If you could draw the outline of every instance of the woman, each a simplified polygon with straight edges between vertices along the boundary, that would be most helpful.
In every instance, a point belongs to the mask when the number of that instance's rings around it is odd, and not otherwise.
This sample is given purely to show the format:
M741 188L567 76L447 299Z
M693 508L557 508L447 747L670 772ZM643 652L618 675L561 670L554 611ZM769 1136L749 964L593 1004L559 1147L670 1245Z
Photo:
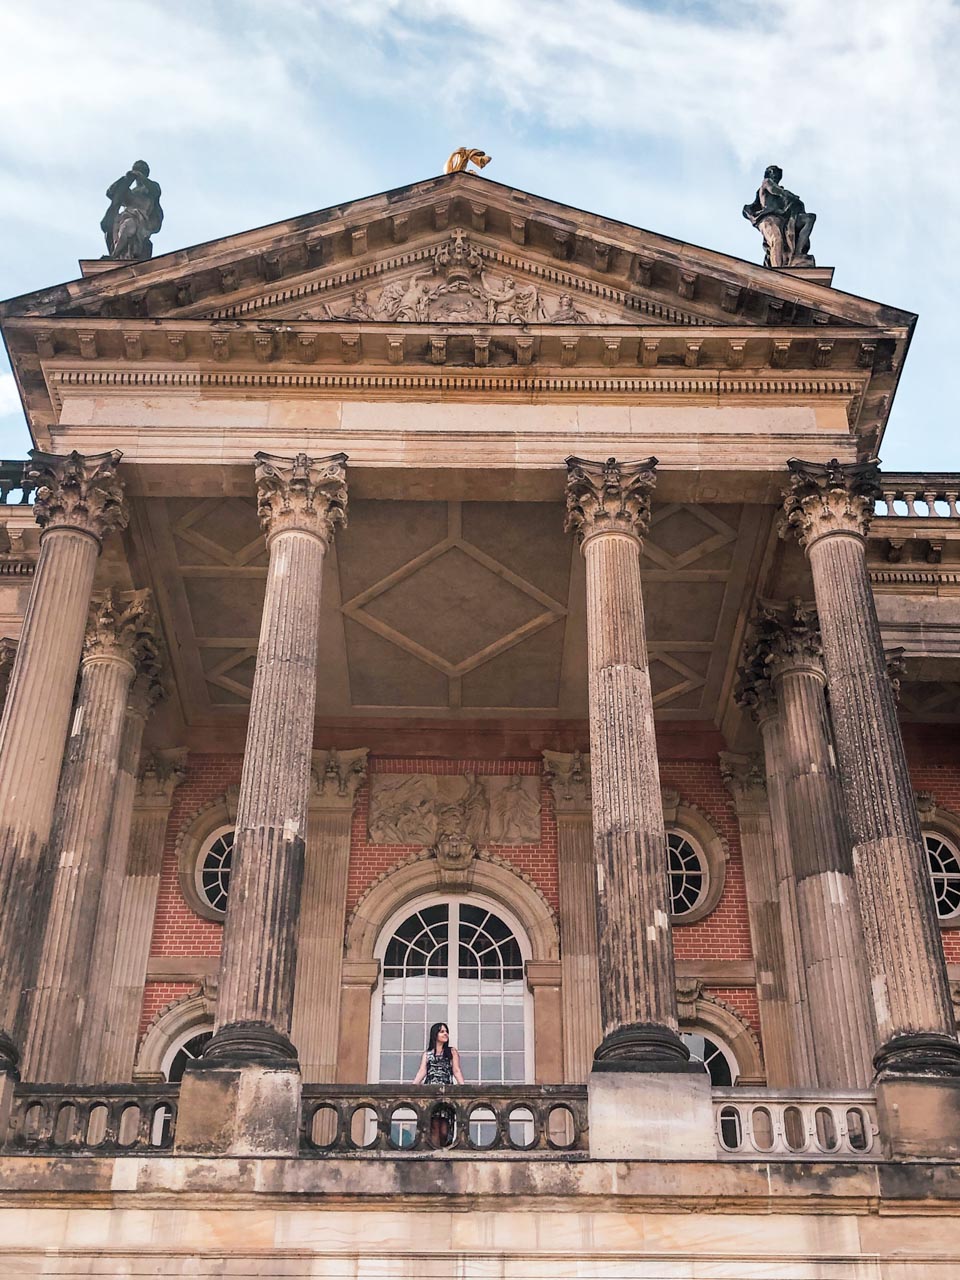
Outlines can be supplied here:
M453 1083L464 1084L458 1050L451 1045L448 1026L443 1022L431 1025L427 1047L422 1056L419 1068L413 1082L417 1085L424 1083L430 1086L447 1086ZM442 1103L436 1105L431 1112L431 1143L436 1147L449 1145L455 1114L453 1108Z

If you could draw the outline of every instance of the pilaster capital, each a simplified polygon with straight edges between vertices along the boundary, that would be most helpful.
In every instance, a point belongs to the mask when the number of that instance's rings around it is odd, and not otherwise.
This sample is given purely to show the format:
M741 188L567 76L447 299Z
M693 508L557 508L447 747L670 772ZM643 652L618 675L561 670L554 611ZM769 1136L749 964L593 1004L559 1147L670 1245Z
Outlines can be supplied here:
M907 673L905 650L902 646L885 650L886 670L893 694L895 704L899 705L902 682Z
M311 786L309 801L310 808L314 810L331 810L339 812L352 812L357 794L367 775L368 747L339 751L332 748L328 750L317 750L312 753Z
M805 551L825 536L841 533L865 538L873 517L875 501L881 496L878 463L875 459L860 463L842 464L835 458L825 464L790 459L787 464L791 474L789 486L784 493L784 512L780 530L781 536L786 538L795 533Z
M542 754L544 762L544 776L552 790L557 814L590 814L592 801L590 754L577 751L569 754L544 750Z
M825 679L822 658L822 643L816 609L795 598L783 605L761 604L752 620L736 695L739 704L750 709L756 718L761 718L766 704L777 696L774 681L787 672L801 668L816 673Z
M761 754L740 754L729 752L720 752L719 759L721 776L726 787L733 799L735 808L739 816L764 812L768 809L768 802L764 764Z
M122 592L108 589L95 595L91 600L83 646L83 662L109 658L127 661L133 669L135 678L141 683L138 693L141 698L156 700L160 673L160 648L151 593L148 589Z
M347 492L345 466L348 455L340 453L315 460L302 453L290 458L259 452L255 455L256 467L255 475L258 491L258 515L268 541L281 532L292 530L314 533L326 546L330 542L337 524L346 524Z
M598 534L607 533L625 534L641 541L650 524L651 495L656 483L657 458L622 463L613 458L602 461L591 461L571 456L566 459L567 470L565 531L575 533L582 544Z
M134 806L139 810L167 810L171 807L174 792L186 777L186 749L180 749L168 752L160 752L147 756L143 762L137 778Z
M67 455L55 455L32 449L24 471L24 480L35 487L34 516L45 532L60 527L73 528L91 534L100 544L109 532L125 528L129 519L122 483L116 470L123 454L115 450L100 454L84 456L75 451Z

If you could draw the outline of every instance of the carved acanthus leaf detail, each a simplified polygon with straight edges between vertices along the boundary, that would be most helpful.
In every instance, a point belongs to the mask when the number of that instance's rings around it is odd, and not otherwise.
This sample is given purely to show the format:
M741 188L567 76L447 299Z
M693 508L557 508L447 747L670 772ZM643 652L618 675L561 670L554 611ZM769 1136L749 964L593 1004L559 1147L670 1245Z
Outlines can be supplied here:
M876 459L861 463L841 464L837 459L821 464L792 459L787 463L791 473L789 486L784 495L784 515L780 530L781 536L787 538L794 532L805 549L821 538L834 533L847 533L866 537L872 520L876 501L882 496Z
M613 457L601 462L574 457L567 457L567 474L565 531L576 533L581 542L601 532L620 532L642 539L649 525L651 510L651 495L656 483L656 458L620 463Z
M131 663L138 678L142 677L147 690L158 687L160 674L160 653L157 622L152 605L152 595L148 589L122 592L108 589L92 597L84 640L84 661L108 657L121 658Z
M44 531L59 527L77 528L90 534L100 541L111 531L125 528L129 518L124 500L123 485L115 471L123 454L116 450L101 454L84 456L75 451L67 455L54 455L32 449L24 471L24 480L35 487L34 516Z
M174 792L186 777L186 750L148 755L142 765L137 779L136 804L138 808L169 808Z
M268 538L289 529L314 533L328 545L337 524L346 524L347 492L345 467L347 455L340 453L315 460L302 453L290 458L258 452L255 456L258 493L258 512L261 524Z

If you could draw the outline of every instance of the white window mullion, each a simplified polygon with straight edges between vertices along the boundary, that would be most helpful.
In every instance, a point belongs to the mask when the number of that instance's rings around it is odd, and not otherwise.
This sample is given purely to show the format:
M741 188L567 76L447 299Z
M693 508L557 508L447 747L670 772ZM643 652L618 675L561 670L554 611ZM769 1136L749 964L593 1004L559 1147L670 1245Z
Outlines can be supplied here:
M459 1043L459 990L458 986L459 968L459 932L460 924L458 899L450 903L450 917L448 951L448 1012L450 1043L456 1047Z

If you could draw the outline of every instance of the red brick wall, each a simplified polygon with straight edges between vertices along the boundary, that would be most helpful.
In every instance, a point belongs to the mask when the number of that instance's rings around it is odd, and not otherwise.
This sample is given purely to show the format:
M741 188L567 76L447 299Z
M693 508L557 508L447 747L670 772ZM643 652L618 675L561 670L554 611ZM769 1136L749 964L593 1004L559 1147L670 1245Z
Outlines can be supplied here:
M195 983L151 982L146 985L138 1035L142 1035L161 1009L172 1002L181 999L197 989Z

